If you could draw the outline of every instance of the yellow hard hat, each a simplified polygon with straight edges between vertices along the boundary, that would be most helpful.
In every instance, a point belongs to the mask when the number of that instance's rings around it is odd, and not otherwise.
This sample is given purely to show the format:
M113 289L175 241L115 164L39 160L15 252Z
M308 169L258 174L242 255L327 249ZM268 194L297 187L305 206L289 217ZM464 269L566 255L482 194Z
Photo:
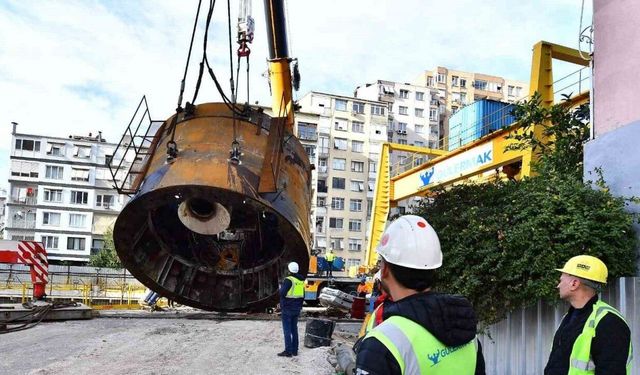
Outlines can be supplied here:
M558 271L571 275L604 284L607 282L608 271L606 265L599 259L595 257L587 255L580 255L573 257L567 261L562 269L555 269Z

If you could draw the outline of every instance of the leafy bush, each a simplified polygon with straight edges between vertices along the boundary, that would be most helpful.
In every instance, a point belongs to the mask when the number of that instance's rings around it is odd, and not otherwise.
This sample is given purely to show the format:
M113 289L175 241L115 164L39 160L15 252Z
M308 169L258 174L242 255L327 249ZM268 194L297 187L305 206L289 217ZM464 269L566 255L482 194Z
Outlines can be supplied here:
M90 266L98 267L115 268L123 268L120 260L116 252L113 240L113 230L109 229L104 235L104 239L105 241L103 249L96 254L91 256L89 263Z
M607 189L594 190L581 179L582 151L582 140L575 139L584 136L584 131L576 131L575 121L578 114L560 106L542 111L538 104L529 102L521 105L515 112L521 118L536 111L543 112L543 116L536 117L536 121L548 119L549 113L554 112L555 120L562 122L554 134L554 144L559 147L547 147L536 165L538 175L518 181L504 181L482 184L461 185L438 191L432 199L426 200L413 211L430 222L440 237L444 256L443 266L439 271L439 288L447 292L465 295L472 301L481 321L486 325L498 321L514 309L534 303L540 298L551 301L557 301L556 286L559 274L553 270L560 267L572 256L586 254L597 256L608 265L610 278L634 274L636 261L636 242L632 225L635 217L624 211L626 200L611 196Z

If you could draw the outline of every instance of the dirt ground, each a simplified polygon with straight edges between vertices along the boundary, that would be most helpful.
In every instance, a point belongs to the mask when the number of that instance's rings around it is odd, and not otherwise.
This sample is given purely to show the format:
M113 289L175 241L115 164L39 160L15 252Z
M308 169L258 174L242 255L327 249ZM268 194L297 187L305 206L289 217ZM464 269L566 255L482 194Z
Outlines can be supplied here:
M317 375L336 374L327 360L329 347L310 349L303 346L305 322L299 322L300 351L298 357L284 358L275 355L284 349L281 325L278 320L264 321L231 320L225 321L205 320L100 318L91 320L42 323L28 330L0 335L0 374L87 374L96 373L119 374L311 374Z

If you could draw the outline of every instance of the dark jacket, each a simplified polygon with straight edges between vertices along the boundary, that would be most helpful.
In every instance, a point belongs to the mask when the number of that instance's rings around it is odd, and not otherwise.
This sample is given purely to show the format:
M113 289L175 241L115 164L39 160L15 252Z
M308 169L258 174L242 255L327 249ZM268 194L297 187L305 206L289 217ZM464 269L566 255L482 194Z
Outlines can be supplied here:
M285 278L280 288L280 303L282 314L287 315L299 315L305 298L286 298L287 293L292 286L292 282ZM291 274L291 276L303 281L305 280L305 277L300 274Z
M591 357L596 367L595 375L625 375L630 342L630 330L626 323L619 317L612 313L607 313L600 321L596 328L596 335L591 342ZM575 341L582 331L587 320L593 309L593 304L599 300L597 294L582 308L578 309L571 307L563 319L555 334L549 360L544 371L545 375L565 375L569 372L570 356Z
M445 345L450 346L457 346L465 344L474 339L476 335L477 320L471 304L463 297L427 292L413 295L396 302L386 301L383 315L384 319L397 315L407 318L421 325ZM357 352L356 366L362 373L372 375L381 375L402 374L399 365L389 350L376 338L368 338L360 343ZM479 341L475 374L485 374L485 365Z

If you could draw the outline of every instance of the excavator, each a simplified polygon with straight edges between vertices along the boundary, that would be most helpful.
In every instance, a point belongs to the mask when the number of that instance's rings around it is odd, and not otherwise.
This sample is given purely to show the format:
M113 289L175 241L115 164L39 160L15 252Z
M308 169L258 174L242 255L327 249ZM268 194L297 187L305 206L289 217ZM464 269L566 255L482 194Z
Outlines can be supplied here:
M211 311L261 311L276 304L279 283L285 275L287 262L299 263L301 274L308 271L310 245L311 165L305 150L294 134L294 109L292 91L297 75L288 52L284 0L264 0L269 54L269 79L272 96L271 116L261 108L238 102L233 82L230 97L224 93L207 58L206 40L215 2L210 3L205 29L205 47L193 100L182 105L184 82L183 78L176 113L163 122L150 121L145 97L134 115L108 165L118 192L131 195L131 199L117 218L114 228L115 248L124 266L148 288L178 303ZM254 23L246 0L241 5L237 52L238 62L249 57ZM223 99L221 103L195 103L204 71L211 76ZM192 33L197 29L198 15Z

